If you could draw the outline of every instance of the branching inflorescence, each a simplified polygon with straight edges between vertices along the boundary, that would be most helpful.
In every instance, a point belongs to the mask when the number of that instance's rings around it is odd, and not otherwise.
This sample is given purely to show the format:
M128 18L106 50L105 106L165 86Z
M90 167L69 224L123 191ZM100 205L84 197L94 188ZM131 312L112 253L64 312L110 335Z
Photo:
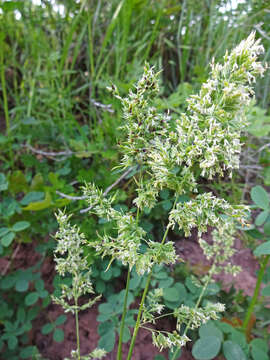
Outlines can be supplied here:
M140 178L136 180L137 188L134 203L138 210L136 217L133 212L120 212L113 207L114 198L107 198L93 185L85 185L84 192L93 213L115 223L117 236L103 235L91 244L101 256L106 256L120 260L131 269L135 266L138 274L148 273L149 284L153 265L158 264L174 264L177 260L173 243L167 240L168 231L176 225L189 237L192 228L197 228L199 233L199 242L207 258L212 260L213 265L205 281L204 292L213 274L225 269L235 274L238 269L228 265L228 260L234 254L233 243L236 223L244 224L248 209L245 205L233 205L208 193L199 194L198 183L201 178L211 180L215 176L231 175L232 170L239 168L239 156L241 147L240 134L246 123L245 113L254 93L252 86L257 75L263 75L265 69L257 59L264 50L259 40L255 41L255 33L251 33L247 39L242 41L230 54L226 53L222 64L212 62L210 79L202 85L199 95L194 95L189 98L187 112L172 124L169 114L158 113L153 103L159 92L158 74L147 64L141 79L125 99L121 97L116 87L109 88L122 103L124 120L121 130L126 140L120 146L122 154L120 166L125 169L134 166L140 169ZM216 319L218 312L224 311L223 304L209 304L203 308L199 307L202 295L194 309L183 305L173 313L178 322L175 332L165 334L153 331L153 343L159 347L183 346L189 339L186 334L188 329L196 328L210 319ZM165 188L175 192L175 203L168 216L168 221L162 242L156 242L148 240L145 230L139 225L138 214L146 208L149 210L155 206L160 191ZM141 320L154 322L154 312L163 312L163 306L154 300L160 296L160 292L149 294L150 309L144 304L148 288L148 284L143 295L129 354L127 360L131 359L134 343ZM213 228L211 245L200 236L209 230L209 227ZM179 196L185 194L190 198L187 202L180 202ZM143 242L147 245L147 249L143 254L139 248ZM181 333L181 324L186 324L185 331ZM61 268L61 260L57 267Z

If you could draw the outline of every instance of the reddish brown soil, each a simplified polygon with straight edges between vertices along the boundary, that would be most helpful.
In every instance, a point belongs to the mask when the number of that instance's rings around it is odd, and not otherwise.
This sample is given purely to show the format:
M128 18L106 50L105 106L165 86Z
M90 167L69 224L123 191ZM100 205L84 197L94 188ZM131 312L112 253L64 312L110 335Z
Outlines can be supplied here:
M51 335L42 335L41 328L49 319L54 320L64 311L58 306L51 303L39 316L34 322L32 331L29 338L30 344L36 345L44 358L51 360L62 360L70 355L70 351L76 348L75 323L74 317L68 313L66 323L62 325L65 335L65 339L63 343L58 343L54 342ZM250 250L243 247L240 240L236 240L236 246L237 252L233 259L233 263L242 266L243 271L234 278L228 275L221 275L217 278L224 283L224 287L229 288L233 283L236 289L243 289L246 294L251 295L255 285L256 279L255 272L258 266ZM97 345L99 337L97 333L98 324L96 320L98 309L96 304L94 307L80 314L80 329L81 353L86 354L92 351ZM202 252L194 235L193 238L176 241L177 253L193 268L195 272L206 272L209 265ZM152 345L151 334L142 328L137 337L133 358L133 360L153 360L155 355L159 354L158 350ZM33 251L34 244L22 244L18 250L12 264L12 269L20 269L27 268L35 263L39 260L40 256ZM42 268L42 276L48 291L52 292L53 288L52 283L55 274L54 269L54 264L52 258L46 258L43 263ZM8 259L0 258L0 270L1 274L6 268L9 272L8 263ZM189 351L184 349L180 360L191 360L193 358ZM116 348L114 351L105 358L108 360L116 360ZM128 346L124 344L123 349L123 358L126 358ZM163 352L164 358L168 358L167 353Z

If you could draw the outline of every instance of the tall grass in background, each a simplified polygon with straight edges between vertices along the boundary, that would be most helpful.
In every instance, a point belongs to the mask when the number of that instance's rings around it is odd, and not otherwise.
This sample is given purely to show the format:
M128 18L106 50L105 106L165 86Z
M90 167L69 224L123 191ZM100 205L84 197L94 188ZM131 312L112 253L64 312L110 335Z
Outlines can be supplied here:
M106 2L99 0L94 2L82 1L57 2L65 6L64 14L60 15L50 1L43 1L41 6L35 5L29 0L22 3L13 1L2 3L1 48L1 77L1 101L7 128L14 129L26 124L40 125L49 130L43 140L47 142L49 137L58 143L62 143L65 136L71 136L74 129L80 132L78 123L92 125L92 120L97 119L97 108L92 101L109 102L105 89L110 80L114 82L124 91L131 86L146 60L163 70L164 95L169 94L175 90L180 83L191 82L199 85L205 79L208 64L212 57L219 59L226 45L229 49L261 22L260 29L265 35L263 41L269 43L269 9L250 0L233 10L224 6L224 1L217 0L200 2L191 0L176 1L126 0ZM269 78L259 82L257 89L259 101L264 108L269 104ZM269 50L265 56L265 60L270 58ZM58 130L56 135L55 125Z

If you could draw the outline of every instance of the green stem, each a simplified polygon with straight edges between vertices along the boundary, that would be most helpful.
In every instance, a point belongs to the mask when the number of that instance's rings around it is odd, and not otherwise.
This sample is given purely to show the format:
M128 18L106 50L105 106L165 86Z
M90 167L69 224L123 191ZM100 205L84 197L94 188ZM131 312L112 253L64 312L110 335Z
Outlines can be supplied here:
M77 346L78 360L82 359L81 358L80 353L80 342L79 331L79 327L78 310L78 300L76 296L75 299L75 308L76 306L75 312L76 328L76 332Z
M146 286L145 287L141 300L136 322L135 327L131 341L129 351L128 356L126 360L131 360L131 358L133 351L137 335L140 325L141 316L145 299L147 294L151 279L152 275L152 270L151 270L147 278ZM161 245L163 245L167 237L171 225L172 224L168 223L166 230L163 236L163 238L161 242ZM178 196L177 198L176 196L172 209L174 209L176 205Z
M162 318L171 316L175 313L173 312L169 313L167 313L154 318L154 321L158 320ZM146 324L150 321L143 323L142 324L142 325Z
M131 360L131 358L133 351L135 343L135 342L140 325L141 316L145 299L147 294L151 279L152 275L152 270L151 270L147 278L146 286L145 287L141 300L136 322L135 327L131 341L131 342L128 355L127 360Z
M259 294L262 281L265 270L265 269L270 258L270 255L266 255L268 256L265 256L261 265L257 279L256 286L254 291L253 296L247 311L243 324L243 330L247 330L246 329L248 325L252 314L254 310L255 305L256 305Z
M122 346L124 329L125 323L125 319L127 311L127 302L129 290L130 276L130 268L128 268L127 280L126 285L124 302L123 307L123 312L121 320L120 330L119 339L117 356L117 360L122 360Z
M8 104L6 86L5 76L4 63L4 40L3 36L4 35L0 36L0 73L2 90L3 98L4 113L5 115L6 128L7 134L9 134L10 128L10 124L8 108Z
M27 117L30 117L31 115L32 108L32 104L34 96L35 87L36 81L36 79L40 70L41 62L41 60L39 56L37 66L34 78L31 80L29 96L29 100L27 108Z
M215 266L215 259L214 262L210 270L208 278L201 292L194 309L196 311L198 308L204 295L208 285L211 279L214 272ZM183 336L186 335L188 330L189 330L192 320L193 319L190 319L187 325L183 334ZM179 354L178 350L180 350L177 347L171 359L172 360L176 360L176 358Z

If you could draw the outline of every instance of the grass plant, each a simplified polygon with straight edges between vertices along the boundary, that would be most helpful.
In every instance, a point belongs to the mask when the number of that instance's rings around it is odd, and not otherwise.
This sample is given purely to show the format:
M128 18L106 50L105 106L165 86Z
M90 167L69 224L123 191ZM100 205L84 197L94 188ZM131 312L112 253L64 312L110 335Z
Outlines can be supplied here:
M201 293L194 307L183 305L175 309L173 314L176 319L176 329L172 333L151 329L153 342L159 349L184 346L191 339L187 336L188 330L198 328L210 319L216 320L220 312L224 311L224 305L219 303L209 303L201 308L201 301L213 275L224 271L235 274L239 271L238 267L226 263L234 253L233 245L236 222L244 225L247 209L244 205L233 205L208 193L198 194L198 181L200 177L210 180L216 175L223 176L225 171L231 171L239 166L240 134L246 123L245 111L251 100L252 86L256 76L263 75L265 69L257 59L264 49L259 40L255 41L255 33L251 33L247 39L242 41L230 54L226 52L223 64L213 63L210 77L203 85L198 95L191 96L188 100L188 109L176 122L174 132L167 114L158 113L152 103L159 91L157 75L150 66L146 64L142 78L138 81L134 91L130 91L126 98L122 98L114 85L110 90L122 102L124 123L121 128L125 135L125 139L121 145L122 159L119 166L124 169L135 166L140 169L139 179L134 178L137 186L136 195L133 201L137 214L135 218L131 210L116 210L113 205L116 196L107 198L94 184L85 185L84 195L88 202L91 212L113 224L117 235L104 233L99 235L97 240L89 244L102 257L107 256L111 258L107 270L115 259L128 266L128 271L118 347L117 360L122 360L122 344L130 279L130 272L134 267L139 276L148 275L141 299L128 353L127 360L131 360L138 332L143 322L156 323L156 314L161 315L165 306L159 302L163 292L162 288L150 293L149 289L154 265L175 264L178 260L173 243L167 239L170 230L178 225L188 237L193 227L198 229L199 241L206 257L212 260L212 266L204 281ZM166 227L161 242L150 240L139 222L141 214L155 206L160 191L167 187L174 192L174 203L169 213ZM61 254L70 251L75 255L75 245L79 247L68 222L60 220L60 236L63 242ZM57 259L57 269L68 264L66 271L73 274L73 265L71 260ZM209 226L216 228L212 232L212 245L203 239L202 234L208 231ZM178 198L184 194L190 199L181 203ZM146 300L150 296L151 300L147 307ZM76 271L81 269L74 265ZM142 244L146 249L141 251ZM81 254L79 249L78 262ZM174 354L171 359L177 359Z

